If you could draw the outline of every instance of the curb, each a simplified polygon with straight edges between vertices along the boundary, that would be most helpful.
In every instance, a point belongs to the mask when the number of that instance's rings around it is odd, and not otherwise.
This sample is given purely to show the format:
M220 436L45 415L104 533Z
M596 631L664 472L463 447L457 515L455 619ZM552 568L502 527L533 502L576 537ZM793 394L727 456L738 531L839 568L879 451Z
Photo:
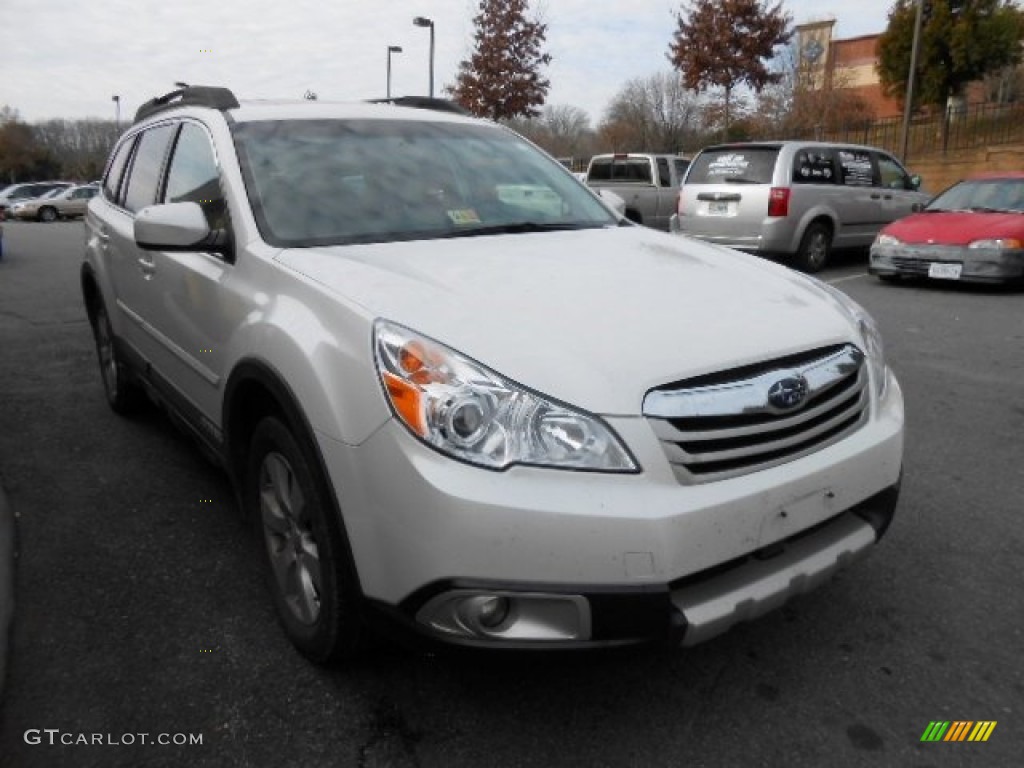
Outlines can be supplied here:
M15 544L15 520L9 502L2 486L0 486L0 701L3 697L8 657L9 643L14 613Z

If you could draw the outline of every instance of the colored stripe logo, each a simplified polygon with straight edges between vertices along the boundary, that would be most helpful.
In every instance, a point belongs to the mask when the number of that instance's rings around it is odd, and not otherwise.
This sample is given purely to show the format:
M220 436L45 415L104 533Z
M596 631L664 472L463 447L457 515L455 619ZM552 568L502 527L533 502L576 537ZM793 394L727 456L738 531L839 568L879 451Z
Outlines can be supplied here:
M983 742L988 740L997 724L997 721L931 721L919 740L925 742L936 742L940 741L951 742Z

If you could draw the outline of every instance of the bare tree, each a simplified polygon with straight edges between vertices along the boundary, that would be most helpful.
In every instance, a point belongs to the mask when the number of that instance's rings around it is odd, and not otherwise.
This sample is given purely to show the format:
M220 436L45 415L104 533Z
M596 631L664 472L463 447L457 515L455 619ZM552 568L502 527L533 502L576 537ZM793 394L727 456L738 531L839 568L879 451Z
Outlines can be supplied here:
M541 68L551 61L550 55L542 52L548 26L536 19L530 20L526 18L527 0L481 0L478 13L474 20L476 29L474 50L470 58L460 63L455 85L449 89L454 99L474 114L496 120L518 117L533 117L539 114L538 107L544 104L551 81L541 76Z
M543 148L549 153L560 158L573 158L577 160L590 156L594 152L595 134L591 127L589 115L580 108L569 105L547 105L538 117L530 118L519 117L501 121L506 125Z
M776 82L768 85L758 94L755 113L751 117L760 135L793 136L806 136L823 134L843 127L872 120L875 114L865 100L850 87L849 77L838 72L831 73L827 79L823 79L813 65L805 59L793 45L789 45L776 56L774 70L781 76Z
M783 11L781 1L772 6L762 5L761 0L694 0L693 5L677 16L677 29L670 47L669 60L681 73L685 86L699 93L719 87L724 93L724 117L726 130L729 126L731 101L736 88L745 84L758 93L767 85L779 81L779 74L770 70L767 65L774 55L777 47L786 44L792 36L791 17Z
M667 72L629 80L615 96L607 109L599 130L599 136L605 148L614 151L640 151L677 152L692 143L701 130L705 109L701 99L686 87L675 73Z
M117 127L113 121L95 120L74 120L52 119L33 125L32 130L36 143L59 161L61 176L72 179L85 180L97 179L102 173L108 156L119 134Z
M17 111L5 105L0 111L0 179L11 182L41 179L54 175L59 167L55 157L37 141L31 126L21 121Z

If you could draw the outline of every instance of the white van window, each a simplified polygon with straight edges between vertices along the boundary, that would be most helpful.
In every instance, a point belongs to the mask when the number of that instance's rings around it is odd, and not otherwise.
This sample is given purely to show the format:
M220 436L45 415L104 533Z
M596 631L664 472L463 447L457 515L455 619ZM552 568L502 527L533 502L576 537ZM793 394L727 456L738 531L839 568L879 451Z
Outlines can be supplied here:
M797 152L794 159L793 178L793 183L818 184L835 184L837 176L834 155L830 149L805 149Z
M689 184L742 183L770 184L773 176L775 164L779 151L777 147L737 147L716 148L702 151L692 162L686 181Z
M849 186L873 186L874 173L870 153L865 151L840 148L838 154L842 177L842 184Z

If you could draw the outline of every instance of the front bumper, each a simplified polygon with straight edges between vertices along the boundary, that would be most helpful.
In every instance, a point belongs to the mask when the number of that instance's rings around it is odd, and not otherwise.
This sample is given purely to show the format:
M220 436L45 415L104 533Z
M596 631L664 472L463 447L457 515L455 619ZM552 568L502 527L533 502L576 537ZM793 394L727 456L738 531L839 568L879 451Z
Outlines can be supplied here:
M882 276L928 277L932 264L947 265L962 265L958 282L993 283L1024 281L1024 251L1017 250L971 249L964 247L940 245L883 245L873 244L870 250L869 273Z
M639 475L613 475L518 467L500 473L449 460L412 438L399 423L391 421L360 446L349 446L319 435L320 447L339 501L364 595L386 615L425 634L457 644L511 647L571 647L621 644L668 638L697 643L757 615L814 586L871 548L890 522L898 495L903 443L903 402L898 383L891 377L885 399L875 404L869 423L844 440L803 458L744 476L700 485L683 485L676 479L650 426L641 418L607 418L644 468ZM511 620L484 626L460 619L462 599L468 604L501 599Z

